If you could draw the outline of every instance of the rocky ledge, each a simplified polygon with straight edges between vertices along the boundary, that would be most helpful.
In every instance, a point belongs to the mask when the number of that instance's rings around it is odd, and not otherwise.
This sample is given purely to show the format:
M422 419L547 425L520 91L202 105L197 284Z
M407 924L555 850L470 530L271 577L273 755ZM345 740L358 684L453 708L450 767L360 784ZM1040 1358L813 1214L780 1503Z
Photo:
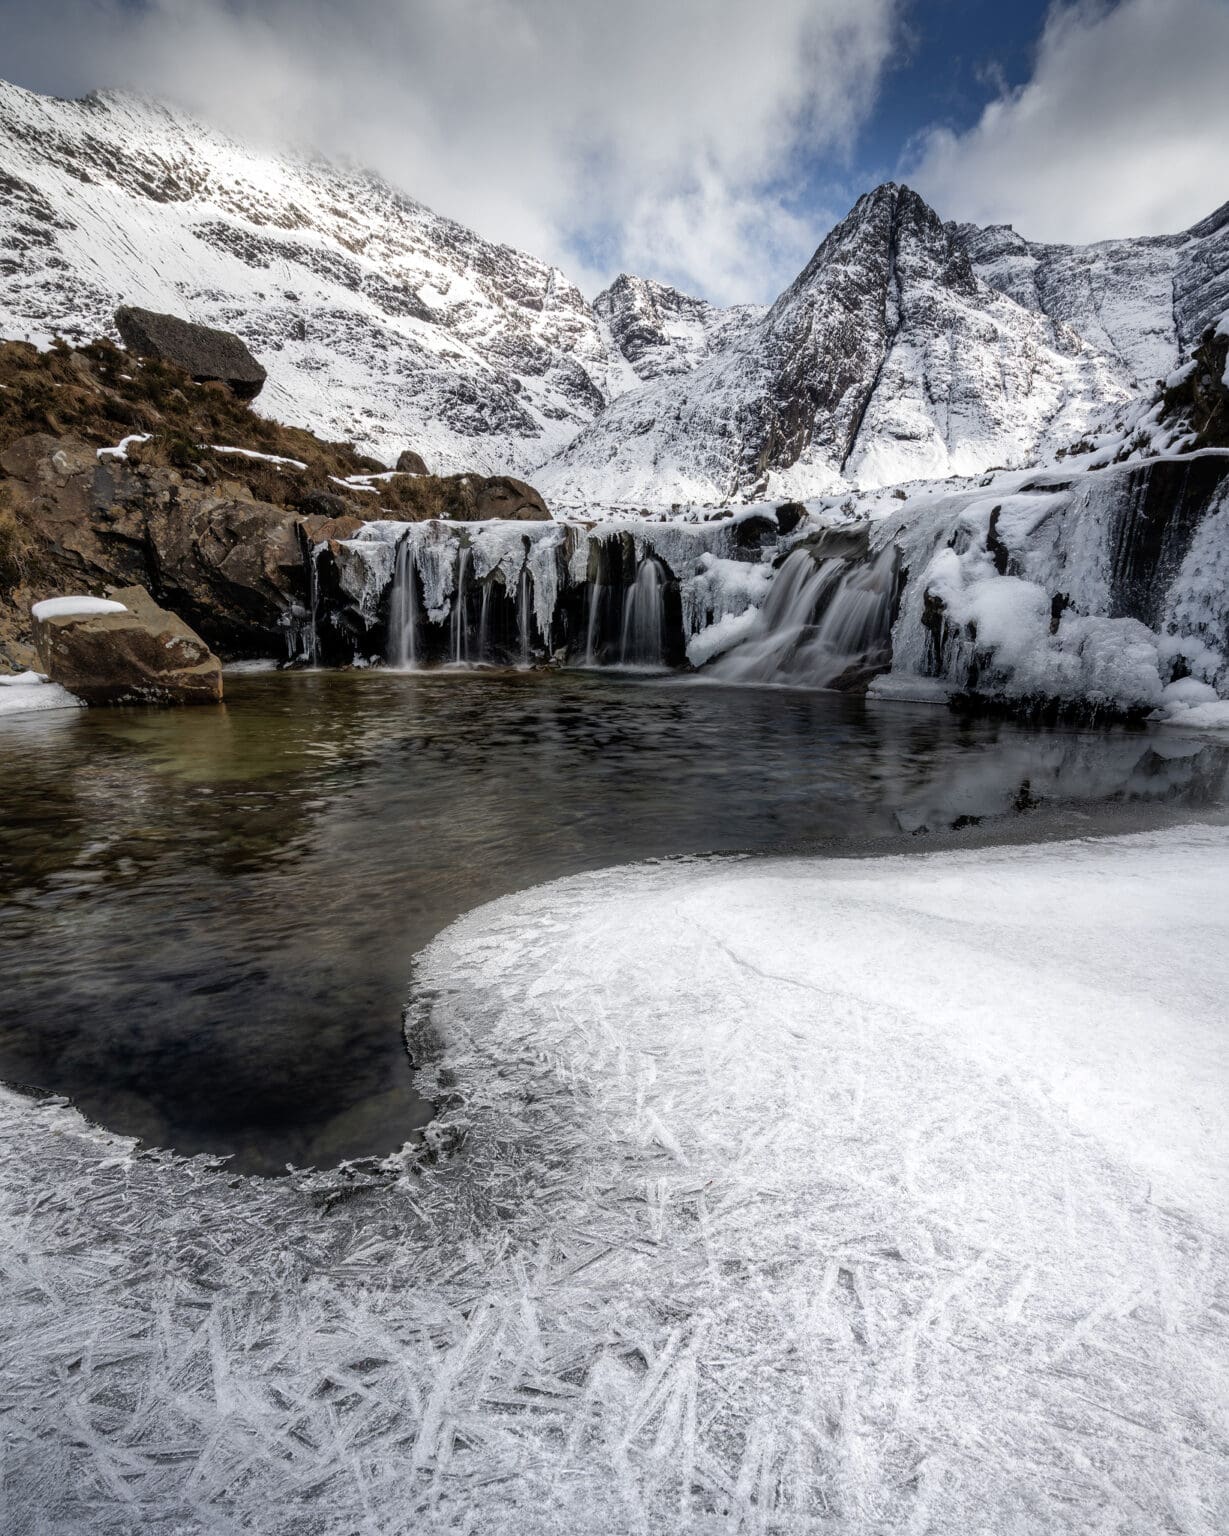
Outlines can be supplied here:
M429 519L549 519L550 513L534 488L510 477L433 476L420 456L408 448L393 471L344 443L332 443L254 413L225 379L198 380L191 367L156 356L139 357L102 340L76 350L60 343L44 353L25 343L0 343L0 667L27 668L36 660L30 604L65 593L138 586L187 624L223 659L294 654L310 603L304 553L321 540L348 538L368 519L413 522Z

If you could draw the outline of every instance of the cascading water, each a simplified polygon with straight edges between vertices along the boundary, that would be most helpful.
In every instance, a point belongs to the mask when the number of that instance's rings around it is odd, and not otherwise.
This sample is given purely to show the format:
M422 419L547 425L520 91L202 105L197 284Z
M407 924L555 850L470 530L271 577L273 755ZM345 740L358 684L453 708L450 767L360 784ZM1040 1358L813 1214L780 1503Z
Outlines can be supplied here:
M600 632L599 627L605 590L601 582L593 582L590 586L584 664L587 668L597 666L597 644Z
M517 617L520 648L520 666L527 669L531 661L531 580L529 572L527 568L521 570L518 586Z
M889 648L896 552L890 547L872 560L852 560L835 556L817 563L808 550L795 550L782 565L747 639L711 666L710 675L732 683L761 684L785 681L824 688L852 669L870 662Z
M403 669L412 669L418 666L418 623L417 578L411 537L403 536L397 547L389 606L387 658L390 665Z
M488 579L482 583L482 591L478 638L478 661L483 662L488 659L489 631L489 611L492 586L492 581Z
M628 666L657 667L663 665L665 626L664 604L665 582L661 564L650 556L641 561L633 585L625 593L620 646L620 664Z
M467 577L471 550L463 545L459 551L455 594L451 620L451 651L454 664L463 666L469 662L469 638L467 604ZM481 659L481 640L480 636L480 655Z

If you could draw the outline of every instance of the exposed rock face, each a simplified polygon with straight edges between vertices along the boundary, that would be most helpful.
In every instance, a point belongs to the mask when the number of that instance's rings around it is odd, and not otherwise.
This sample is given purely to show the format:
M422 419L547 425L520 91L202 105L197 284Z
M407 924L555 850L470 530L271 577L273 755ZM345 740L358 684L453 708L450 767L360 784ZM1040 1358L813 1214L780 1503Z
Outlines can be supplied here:
M266 655L284 650L290 615L307 597L298 527L305 520L293 509L253 500L238 484L203 485L176 470L97 458L94 450L76 440L36 434L14 442L0 457L10 495L17 496L18 515L30 541L30 569L23 595L30 600L58 592L139 583L187 619L213 645L227 656ZM16 664L24 658L12 645L14 624L0 638Z
M395 467L397 472L421 475L425 475L430 472L422 456L411 450L403 450L398 456Z
M182 369L160 362L143 362L126 382L127 356L105 342L77 351L62 347L43 353L21 342L0 344L0 662L18 669L31 666L27 614L29 602L57 593L139 583L193 626L221 656L298 655L310 596L306 556L315 543L353 537L365 520L417 521L424 518L546 520L550 514L534 488L514 478L391 472L347 448L254 415L224 388L195 389ZM30 429L43 422L57 427L55 432Z
M133 586L112 590L113 599L125 606L122 612L70 613L31 618L41 668L52 680L89 704L195 704L220 702L222 695L221 663L199 636L180 618L155 604L142 587Z
M1204 333L1183 375L1163 392L1163 418L1183 422L1192 430L1194 446L1229 448L1229 326L1217 330L1209 327Z
M239 398L249 400L258 395L267 377L266 371L239 337L229 332L189 322L175 316L124 305L115 311L114 322L126 347L140 356L171 363L183 369L198 382L221 381Z
M764 315L686 375L662 378L614 401L538 478L547 496L566 503L602 496L609 502L653 503L669 497L709 502L735 498L812 495L838 489L844 479L869 485L976 472L995 464L1024 464L1080 435L1093 409L1129 394L1111 366L1076 335L1009 300L976 277L960 238L911 189L888 184L865 196L823 242L806 268Z
M653 280L622 274L594 300L594 311L608 323L614 343L641 382L691 371L699 361L722 348L763 316L763 306L747 305L722 308Z

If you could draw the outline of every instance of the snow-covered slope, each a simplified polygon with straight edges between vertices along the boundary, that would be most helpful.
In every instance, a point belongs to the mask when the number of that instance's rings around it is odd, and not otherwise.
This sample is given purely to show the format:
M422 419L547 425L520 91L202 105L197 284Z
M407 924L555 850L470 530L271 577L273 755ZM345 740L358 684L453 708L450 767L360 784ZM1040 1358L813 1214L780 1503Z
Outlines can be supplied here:
M1078 437L1097 409L1128 396L1120 371L1073 330L1026 309L976 277L958 234L909 189L888 184L866 195L822 243L809 265L759 322L738 329L727 346L682 378L666 377L619 398L562 453L543 478L549 492L564 501L654 502L822 494L849 480L867 485L978 472L991 465L1025 465Z
M46 343L57 332L77 341L112 332L112 313L121 301L169 311L239 332L270 370L258 408L331 438L352 439L385 457L412 446L437 470L527 471L593 419L611 389L628 383L626 366L587 301L556 267L483 239L362 173L243 146L172 109L132 96L108 93L64 102L0 83L0 334Z
M1029 242L1008 226L955 226L979 276L996 289L1058 325L1069 327L1119 365L1121 378L1144 390L1167 375L1229 306L1229 202L1206 219L1177 235L1109 241L1083 247Z
M1079 248L1029 244L1010 229L947 225L910 189L888 184L864 196L773 306L722 309L656 282L623 274L591 305L560 270L447 221L374 177L292 154L243 146L175 110L131 96L108 94L61 102L0 83L0 334L47 342L57 332L77 341L109 330L118 303L137 303L238 331L270 371L258 409L389 458L412 446L435 468L530 475L556 503L579 508L809 496L1044 462L1169 376L1208 323L1229 308L1229 204L1186 233Z
M608 324L614 344L633 370L637 383L691 371L700 361L729 344L763 316L764 306L744 305L722 308L650 279L622 274L594 300L594 311Z

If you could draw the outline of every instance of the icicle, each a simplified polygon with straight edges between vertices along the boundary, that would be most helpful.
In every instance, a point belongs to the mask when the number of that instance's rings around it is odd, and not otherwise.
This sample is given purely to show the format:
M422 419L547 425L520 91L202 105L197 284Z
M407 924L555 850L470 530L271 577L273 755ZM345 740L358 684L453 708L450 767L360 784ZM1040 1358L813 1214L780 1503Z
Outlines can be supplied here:
M401 540L397 547L392 590L390 597L387 654L390 665L403 669L412 669L418 666L417 635L418 620L416 587L417 581L411 536L407 533Z
M625 595L620 648L620 664L655 667L662 665L664 633L664 584L661 565L650 556L642 560L632 586Z
M304 657L313 668L318 662L318 634L319 580L317 565L319 553L319 549L312 549L306 561L309 588L308 619Z

